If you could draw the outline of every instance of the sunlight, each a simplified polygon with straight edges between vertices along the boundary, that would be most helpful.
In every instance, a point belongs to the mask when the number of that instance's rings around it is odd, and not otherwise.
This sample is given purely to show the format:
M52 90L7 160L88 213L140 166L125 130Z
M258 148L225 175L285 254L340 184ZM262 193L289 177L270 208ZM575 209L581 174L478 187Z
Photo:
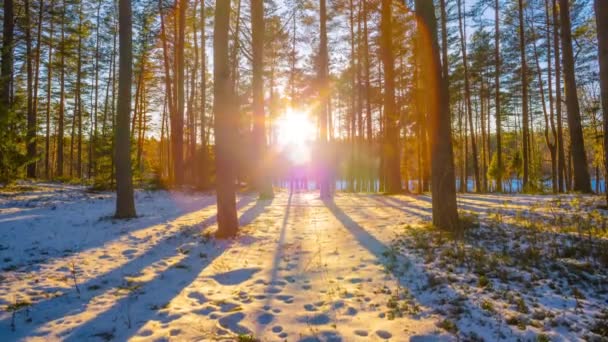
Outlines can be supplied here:
M282 151L286 152L290 160L296 164L303 164L309 162L311 157L311 148L316 136L316 128L308 113L301 110L289 108L286 111L275 123L278 134L278 144Z

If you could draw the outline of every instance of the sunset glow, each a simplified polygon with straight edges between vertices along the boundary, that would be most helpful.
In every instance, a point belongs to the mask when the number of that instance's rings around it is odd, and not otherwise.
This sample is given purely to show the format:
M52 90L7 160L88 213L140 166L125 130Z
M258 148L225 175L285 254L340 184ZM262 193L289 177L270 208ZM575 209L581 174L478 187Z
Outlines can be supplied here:
M291 161L296 164L307 163L310 159L311 150L312 144L316 137L316 128L308 113L304 111L289 108L274 124L278 133L278 144L282 151L286 153Z

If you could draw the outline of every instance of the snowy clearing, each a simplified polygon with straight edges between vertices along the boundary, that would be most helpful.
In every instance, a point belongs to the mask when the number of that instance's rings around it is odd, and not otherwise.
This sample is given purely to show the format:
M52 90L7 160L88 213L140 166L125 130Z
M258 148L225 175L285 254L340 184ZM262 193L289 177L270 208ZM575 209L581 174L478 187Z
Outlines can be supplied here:
M114 196L110 193L89 193L83 187L45 184L0 195L0 341L25 340L177 340L348 341L457 340L598 340L608 338L608 255L606 212L596 209L600 197L509 195L459 195L459 206L469 229L461 239L435 230L428 225L431 213L430 196L338 194L333 202L322 202L314 192L278 193L274 200L257 200L254 194L243 194L237 199L242 230L234 241L214 241L215 198L210 194L160 191L135 193L139 218L127 221L113 220Z

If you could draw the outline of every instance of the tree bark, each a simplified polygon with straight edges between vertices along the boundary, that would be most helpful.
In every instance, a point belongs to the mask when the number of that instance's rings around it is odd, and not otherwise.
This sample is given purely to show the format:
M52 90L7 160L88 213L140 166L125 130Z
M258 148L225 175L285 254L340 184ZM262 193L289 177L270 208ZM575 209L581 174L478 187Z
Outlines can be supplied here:
M33 78L32 55L31 29L30 14L30 4L29 0L24 0L25 20L25 25L26 61L27 87L26 91L27 95L27 154L28 162L26 170L27 170L27 178L36 178L36 139L37 125L36 114L33 105Z
M200 115L200 126L201 149L199 174L199 185L203 188L207 188L209 180L208 177L209 169L207 165L208 161L208 152L206 130L206 124L207 87L206 50L206 20L205 1L201 0L201 80Z
M603 112L603 126L604 164L607 175L608 173L608 0L595 0L595 9L598 44L598 56L600 72L601 101ZM608 202L608 189L606 195Z
M328 132L329 106L329 79L328 75L329 63L327 33L327 7L326 0L320 0L320 35L319 58L319 64L318 75L320 104L319 109L320 139L320 154L319 159L321 166L321 172L319 181L320 185L320 197L324 199L328 199L332 197L331 187L330 185L329 156L327 152Z
M395 103L395 79L392 34L392 0L382 0L381 7L380 42L382 61L384 69L384 121L385 125L384 134L384 166L386 173L386 193L397 193L402 190L401 183L400 166L399 131L397 123L399 119L399 115Z
M230 72L228 44L229 38L230 0L216 2L214 30L214 100L216 159L216 185L218 229L215 237L222 238L234 237L237 233L238 225L236 206L234 160L232 147L235 143L235 132L238 122L237 116L233 109L234 96Z
M51 176L50 143L50 134L51 102L53 62L53 45L54 23L54 7L55 1L51 0L50 7L50 18L49 43L48 41L49 49L49 54L47 67L46 102L46 106L45 110L46 114L45 160L45 176L48 180Z
M503 192L502 180L503 174L502 141L502 127L501 104L501 92L500 88L501 70L500 36L501 32L500 27L500 7L499 0L495 0L495 48L494 52L495 58L495 112L496 138L496 150L498 174L496 180L496 192Z
M573 190L584 193L590 193L592 192L584 143L579 103L577 93L577 89L574 66L574 58L572 48L571 26L569 5L568 0L560 0L561 35L562 41L563 63L566 93L566 104L568 112L568 122L570 135L573 164Z
M521 96L522 106L522 118L523 162L523 188L526 189L529 185L529 179L530 149L529 145L530 141L529 124L528 87L527 73L526 52L525 30L524 21L524 4L523 0L518 0L519 28L520 61L521 65L520 73L522 97Z
M468 115L469 128L471 133L471 147L473 167L475 182L475 191L477 192L482 191L482 186L481 184L476 137L474 126L472 108L470 84L468 69L468 64L466 40L466 24L462 12L462 0L458 0L459 28L464 70L465 95L466 107Z
M14 33L14 9L12 0L4 0L3 4L4 8L3 21L2 49L1 53L0 70L0 181L7 181L10 176L10 169L12 165L9 165L8 156L8 147L4 144L10 144L11 142L7 141L9 136L8 132L10 120L10 88L12 76Z
M252 133L256 151L256 158L255 186L261 198L273 198L273 193L271 179L268 174L269 170L268 166L269 160L267 156L266 125L264 103L264 82L263 78L264 70L264 41L265 31L264 4L263 0L251 0L252 49L253 56L252 67L253 78L252 82L253 96L253 115L254 121Z
M65 36L66 0L62 0L61 32L60 55L60 97L58 121L57 143L56 174L59 178L63 176L63 170L64 162L63 158L64 150L64 129L65 107L65 43L66 45Z
M421 0L416 0L415 5L420 24L419 29L422 36L421 52L423 56L422 73L428 90L429 90L426 103L429 114L429 130L431 147L432 169L432 202L433 224L442 229L454 231L458 231L460 227L457 210L454 167L451 128L451 121L449 107L449 91L447 78L443 77L441 63L434 6L433 1Z
M136 216L131 171L131 149L129 119L131 108L132 56L132 13L130 0L119 0L119 92L116 122L115 135L116 181L116 188L117 196L115 218L130 218Z
M177 109L171 123L171 134L173 158L173 172L175 185L183 185L184 180L183 155L183 126L185 105L184 72L184 45L186 18L187 0L178 0L178 29L175 53L176 65L176 73L175 78Z

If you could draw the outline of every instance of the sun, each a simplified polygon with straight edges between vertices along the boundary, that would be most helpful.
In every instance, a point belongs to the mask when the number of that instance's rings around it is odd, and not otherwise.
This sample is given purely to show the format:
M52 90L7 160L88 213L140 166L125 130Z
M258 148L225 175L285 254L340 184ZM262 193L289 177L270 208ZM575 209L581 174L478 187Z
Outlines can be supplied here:
M292 162L298 164L308 162L310 159L311 147L316 137L316 128L308 113L304 111L288 108L282 116L277 119L275 126L277 133L277 141L280 148L285 152Z

